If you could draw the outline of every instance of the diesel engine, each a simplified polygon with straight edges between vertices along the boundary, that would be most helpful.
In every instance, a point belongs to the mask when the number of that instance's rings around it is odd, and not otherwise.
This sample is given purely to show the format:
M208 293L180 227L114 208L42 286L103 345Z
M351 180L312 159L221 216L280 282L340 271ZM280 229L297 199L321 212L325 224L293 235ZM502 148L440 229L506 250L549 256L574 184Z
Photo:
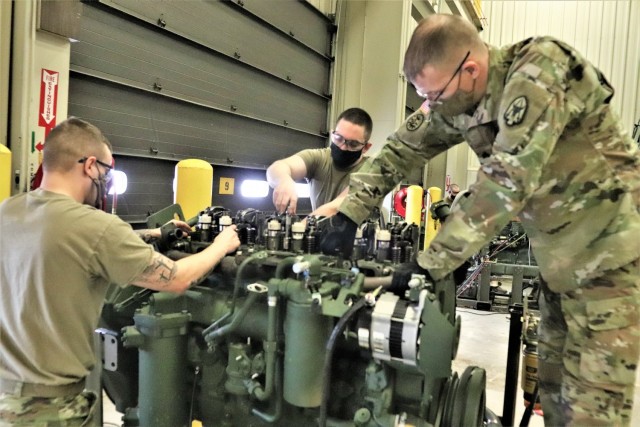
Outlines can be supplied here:
M455 312L455 284L452 279L434 282L416 273L401 283L393 279L397 266L416 258L420 235L417 226L398 223L383 227L376 221L368 221L359 228L351 254L323 255L317 250L323 231L323 218L308 217L300 222L296 216L269 214L249 209L233 214L218 206L201 211L193 232L188 236L170 224L162 228L162 237L156 244L157 249L174 260L197 252L209 245L223 228L235 223L242 243L235 255L226 257L209 277L180 296L132 287L114 289L108 296L101 319L104 348L103 381L105 390L123 416L123 426L162 427L188 427L195 419L207 426L480 426L485 422L485 370L470 365L460 376L450 368L456 353L460 324Z

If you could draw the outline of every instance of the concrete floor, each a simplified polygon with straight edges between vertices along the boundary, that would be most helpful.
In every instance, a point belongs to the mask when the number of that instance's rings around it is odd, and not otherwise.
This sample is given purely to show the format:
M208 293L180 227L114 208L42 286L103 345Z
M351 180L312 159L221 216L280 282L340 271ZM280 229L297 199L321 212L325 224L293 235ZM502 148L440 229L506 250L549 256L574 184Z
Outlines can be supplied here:
M508 313L489 312L463 308L458 308L457 312L461 316L462 322L460 344L457 357L454 363L454 369L460 374L468 365L475 365L484 368L487 372L487 406L498 416L502 415L509 328L509 317ZM640 372L638 372L635 391L635 403L631 426L640 426ZM519 425L525 408L522 397L522 390L519 383L515 415L515 425ZM537 427L545 426L542 416L533 415L528 426Z
M457 357L452 367L460 375L468 365L474 365L484 368L487 372L487 405L496 415L501 416L502 414L509 326L509 317L507 313L481 311L459 307L458 312L462 320L461 338ZM121 426L121 414L117 412L105 396L104 403L103 421L105 426ZM631 426L640 426L640 374L636 383L635 404ZM515 425L519 425L524 409L522 391L519 385L515 416ZM534 414L528 423L532 427L540 427L544 426L543 418Z

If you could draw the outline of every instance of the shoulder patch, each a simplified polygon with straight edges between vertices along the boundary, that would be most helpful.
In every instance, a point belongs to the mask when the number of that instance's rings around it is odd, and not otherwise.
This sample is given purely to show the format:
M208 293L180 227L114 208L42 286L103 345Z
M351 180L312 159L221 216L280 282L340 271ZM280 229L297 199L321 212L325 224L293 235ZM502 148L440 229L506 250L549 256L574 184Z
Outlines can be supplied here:
M406 123L406 127L408 131L414 131L418 129L424 121L424 115L421 113L414 115L409 118Z
M506 110L504 114L504 118L506 126L514 126L520 124L523 120L526 114L528 107L528 99L524 96L519 96L512 101Z

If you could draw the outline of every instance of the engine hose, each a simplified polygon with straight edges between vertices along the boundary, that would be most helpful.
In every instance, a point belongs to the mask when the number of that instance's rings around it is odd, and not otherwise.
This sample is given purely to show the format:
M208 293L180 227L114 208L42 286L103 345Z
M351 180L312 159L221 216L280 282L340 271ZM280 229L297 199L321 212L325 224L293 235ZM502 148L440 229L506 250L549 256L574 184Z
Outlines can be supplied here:
M276 349L277 345L276 336L277 323L278 297L277 295L270 295L268 302L268 318L267 339L264 343L266 358L266 364L265 383L264 388L260 385L255 388L252 393L258 400L264 401L271 397L274 387L274 380L276 364Z
M333 354L338 337L342 334L351 318L361 309L366 305L366 300L362 298L350 307L350 308L340 319L332 331L326 346L326 351L323 369L323 374L322 397L320 409L319 422L319 427L326 427L328 406L328 400L330 392L331 374L331 366Z
M240 310L234 314L231 322L218 329L214 329L208 333L210 327L205 330L202 334L207 342L211 342L223 337L234 331L240 324L261 293L254 292L250 292L244 304Z
M282 384L282 370L281 361L277 359L276 364L276 371L275 376L276 376L274 388L275 392L274 399L275 397L275 402L274 409L273 413L269 414L261 411L254 407L251 412L256 416L263 420L263 421L271 424L277 422L280 418L282 414L283 399Z
M240 289L242 285L241 284L245 268L251 263L258 259L263 259L267 257L267 253L265 251L261 251L253 254L243 261L240 265L236 274L234 286L234 290L232 298L231 306L229 312L234 313L235 305Z
M242 277L245 269L247 265L253 262L257 259L261 259L266 258L267 254L264 250L260 252L257 252L250 256L241 263L236 273L234 288L231 304L227 313L218 319L205 329L202 333L203 336L208 336L212 331L217 330L219 325L234 314L236 302L241 287Z

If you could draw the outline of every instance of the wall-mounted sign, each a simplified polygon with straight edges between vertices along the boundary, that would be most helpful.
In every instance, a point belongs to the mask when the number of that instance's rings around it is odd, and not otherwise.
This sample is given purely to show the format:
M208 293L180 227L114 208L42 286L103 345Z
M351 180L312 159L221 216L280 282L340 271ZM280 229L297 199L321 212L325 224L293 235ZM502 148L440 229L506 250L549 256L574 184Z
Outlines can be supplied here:
M38 125L45 128L45 138L53 127L55 127L56 123L58 92L59 72L45 69L42 69L41 74L41 85L39 110Z
M221 177L220 179L219 190L219 194L233 195L234 193L234 185L235 179L233 178L225 178Z

